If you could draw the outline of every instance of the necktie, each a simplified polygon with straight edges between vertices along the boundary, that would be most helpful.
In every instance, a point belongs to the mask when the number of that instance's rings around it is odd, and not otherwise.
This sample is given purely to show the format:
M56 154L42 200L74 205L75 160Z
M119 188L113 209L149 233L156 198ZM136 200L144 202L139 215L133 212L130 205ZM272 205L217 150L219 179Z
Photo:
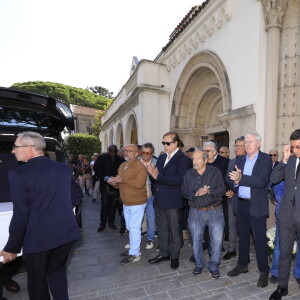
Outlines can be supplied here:
M298 160L298 165L296 171L296 180L300 171L300 166L299 157Z

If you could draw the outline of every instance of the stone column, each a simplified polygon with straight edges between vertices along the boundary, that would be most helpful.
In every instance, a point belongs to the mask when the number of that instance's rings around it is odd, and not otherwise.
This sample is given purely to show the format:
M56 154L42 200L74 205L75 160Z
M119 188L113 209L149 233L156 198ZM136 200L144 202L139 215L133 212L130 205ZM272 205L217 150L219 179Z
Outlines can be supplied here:
M265 110L265 131L264 150L268 151L272 148L276 147L277 141L276 137L278 102L279 59L281 32L282 26L288 3L288 0L260 0L263 7L267 36L267 62L266 87Z

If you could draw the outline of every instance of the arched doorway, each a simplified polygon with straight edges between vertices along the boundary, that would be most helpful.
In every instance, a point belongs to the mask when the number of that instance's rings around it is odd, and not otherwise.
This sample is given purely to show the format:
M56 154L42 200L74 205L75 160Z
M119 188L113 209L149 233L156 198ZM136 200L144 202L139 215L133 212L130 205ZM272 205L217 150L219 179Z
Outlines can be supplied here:
M121 123L119 123L117 127L116 134L115 143L119 149L123 147L124 145L124 143L123 132Z
M131 114L128 119L126 128L125 137L125 144L138 144L138 131L136 119L134 115L135 114Z
M228 112L231 108L231 101L229 81L225 68L218 56L211 52L205 51L194 56L188 63L182 72L176 87L172 108L171 129L178 131L186 147L202 146L203 142L207 140L217 140L217 138L222 132L223 136L222 144L228 144L229 140L226 125L222 124L218 116L223 113Z

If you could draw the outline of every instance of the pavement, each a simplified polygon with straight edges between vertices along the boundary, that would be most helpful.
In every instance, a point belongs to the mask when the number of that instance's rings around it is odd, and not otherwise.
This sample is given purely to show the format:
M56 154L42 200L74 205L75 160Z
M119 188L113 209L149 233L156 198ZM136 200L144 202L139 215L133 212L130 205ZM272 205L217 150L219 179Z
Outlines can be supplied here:
M254 245L251 246L249 272L235 277L229 277L225 274L237 264L237 257L221 264L220 269L221 277L213 280L208 270L204 270L202 274L196 277L192 276L194 264L189 261L193 249L187 244L182 249L180 257L180 267L176 270L172 270L169 262L162 262L156 265L149 264L147 259L155 257L158 253L155 249L157 245L157 240L154 248L150 250L145 250L146 237L143 237L141 247L142 257L140 261L127 265L120 265L120 253L125 251L124 247L128 242L128 234L119 237L118 230L108 229L101 233L96 233L99 225L100 200L93 204L90 197L85 197L82 204L83 224L82 238L74 244L68 264L68 283L70 300L86 300L90 299L113 300L127 300L131 299L148 300L162 300L183 299L187 300L204 299L225 300L229 299L240 300L245 299L250 300L259 299L266 300L276 288L276 285L270 283L266 288L258 288L256 284L259 276L255 256ZM14 294L4 291L3 296L11 300L28 300L26 273L20 273L13 278L20 283L21 289L20 293ZM292 275L289 286L289 295L282 299L300 299L300 289ZM119 228L119 216L115 223ZM227 242L224 246L226 250Z

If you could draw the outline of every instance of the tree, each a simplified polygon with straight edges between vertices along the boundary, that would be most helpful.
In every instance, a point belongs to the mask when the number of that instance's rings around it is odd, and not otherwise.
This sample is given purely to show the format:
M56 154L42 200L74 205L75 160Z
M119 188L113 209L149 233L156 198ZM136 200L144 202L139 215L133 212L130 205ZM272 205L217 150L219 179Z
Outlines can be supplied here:
M105 111L97 111L95 117L94 116L95 122L92 126L92 134L98 137L99 137L99 136L101 129L101 117L103 116L104 112Z
M109 91L109 90L100 86L95 86L93 87L87 87L87 91L88 90L98 95L103 96L109 99L113 99L113 95L114 93Z
M68 105L72 104L87 107L93 108L101 110L106 110L112 101L104 96L94 93L85 89L77 88L57 83L38 81L31 81L33 82L15 83L10 87L18 89L53 97L62 101Z

